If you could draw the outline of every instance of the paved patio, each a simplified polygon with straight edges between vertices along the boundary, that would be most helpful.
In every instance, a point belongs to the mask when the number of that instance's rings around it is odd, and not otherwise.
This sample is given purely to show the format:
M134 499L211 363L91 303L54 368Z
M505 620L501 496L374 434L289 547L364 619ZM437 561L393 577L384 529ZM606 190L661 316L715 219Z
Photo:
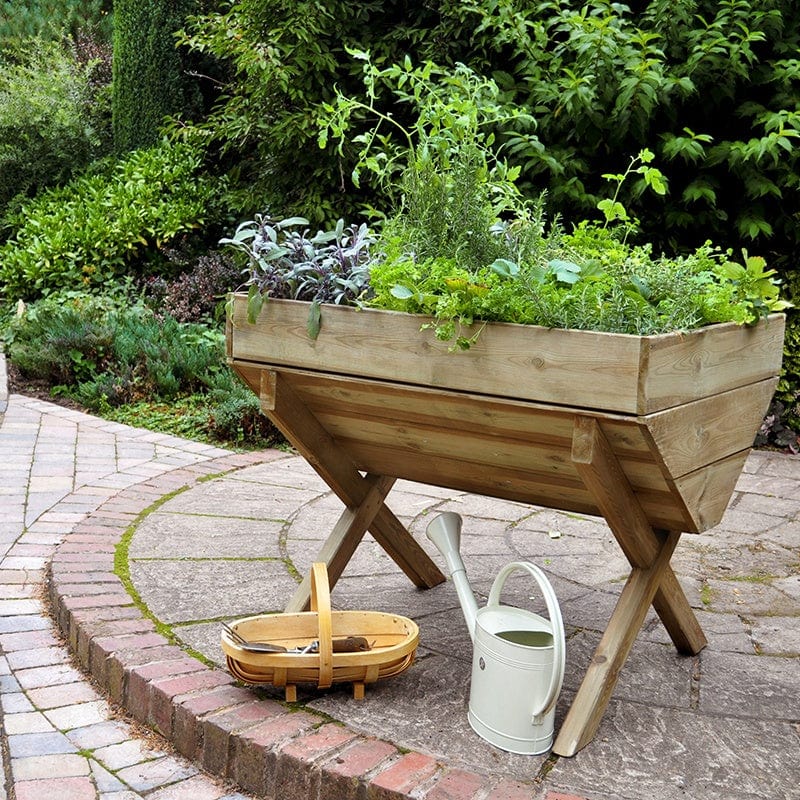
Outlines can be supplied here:
M595 740L573 758L510 756L475 737L466 721L471 645L452 584L417 591L373 542L365 539L332 596L337 607L392 611L413 617L421 627L421 645L416 664L403 675L368 688L365 701L354 702L347 686L323 692L302 688L297 707L286 707L278 690L241 688L223 670L219 620L281 609L342 507L300 457L281 452L241 455L112 423L25 397L4 398L0 379L0 475L0 592L0 671L5 772L9 798L216 800L258 796L290 798L420 798L637 800L642 797L735 800L794 796L800 778L800 458L764 452L752 453L722 525L703 536L684 536L672 563L710 641L699 657L678 657L656 617L651 615L627 663ZM456 510L464 517L464 558L481 604L498 569L511 559L531 559L546 570L558 594L568 633L567 667L557 726L587 666L628 570L606 526L596 519L400 482L388 502L425 547L424 527L439 510ZM531 587L522 580L509 585L506 600L536 608Z

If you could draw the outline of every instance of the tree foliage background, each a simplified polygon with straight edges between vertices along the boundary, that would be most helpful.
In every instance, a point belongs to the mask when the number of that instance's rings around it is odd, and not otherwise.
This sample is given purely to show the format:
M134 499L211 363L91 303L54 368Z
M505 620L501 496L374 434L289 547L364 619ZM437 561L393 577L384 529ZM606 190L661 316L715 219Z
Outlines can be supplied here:
M353 4L341 2L295 2L289 7L275 0L242 0L194 20L187 41L198 50L212 53L229 65L230 79L206 128L236 158L242 181L263 204L281 203L318 218L337 214L341 200L358 195L346 179L350 165L331 149L321 155L314 144L318 103L330 99L336 85L349 93L358 92L360 66L345 52L348 46L369 50L376 65L402 60L405 55L451 65L460 60L499 82L507 104L529 110L536 122L529 130L504 130L500 137L506 158L523 168L523 182L532 195L547 189L550 207L570 217L592 214L606 185L601 174L621 169L645 145L656 152L656 162L671 180L668 196L637 208L647 236L672 249L712 239L735 246L752 242L786 265L799 240L797 159L800 130L800 5L784 0L658 0L636 3L500 0L430 3L397 1Z

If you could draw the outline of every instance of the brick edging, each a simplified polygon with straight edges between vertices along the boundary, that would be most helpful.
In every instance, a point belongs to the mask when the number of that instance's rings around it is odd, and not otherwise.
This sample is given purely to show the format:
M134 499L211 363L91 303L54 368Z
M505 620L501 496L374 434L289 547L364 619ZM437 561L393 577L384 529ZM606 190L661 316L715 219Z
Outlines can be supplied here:
M306 710L297 710L273 699L259 699L252 690L242 687L225 671L203 664L156 632L153 622L142 615L113 569L116 546L140 514L169 493L194 486L206 477L283 457L277 450L252 454L234 454L175 470L121 491L76 525L56 549L49 567L48 590L53 616L82 668L135 719L159 732L182 754L212 774L234 781L245 791L268 798L315 800L378 800L472 798L478 793L486 800L530 800L536 790L532 785L451 768L424 753L402 751L390 742L368 737Z

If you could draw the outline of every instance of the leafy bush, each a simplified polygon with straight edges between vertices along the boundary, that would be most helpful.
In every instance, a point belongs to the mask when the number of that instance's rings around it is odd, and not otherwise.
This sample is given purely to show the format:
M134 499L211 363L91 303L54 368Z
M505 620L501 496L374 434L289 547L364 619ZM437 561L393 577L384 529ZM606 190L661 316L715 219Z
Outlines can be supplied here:
M211 322L219 316L218 312L227 293L236 289L242 282L241 271L226 254L216 251L210 251L196 259L192 266L173 278L156 275L145 278L143 284L145 301L157 315L167 314L182 322ZM168 253L170 259L173 264L175 255Z
M215 214L213 207L222 188L219 180L210 178L202 173L203 153L188 143L163 143L154 148L133 152L120 162L109 161L95 172L87 173L61 188L47 190L25 204L8 219L16 233L0 249L0 289L8 300L31 299L63 289L88 289L108 286L129 272L133 263L157 255L157 248L205 224Z
M478 21L478 37L491 42L505 62L495 74L510 102L536 109L536 133L521 135L507 130L507 153L522 169L526 180L550 190L552 201L565 211L584 214L594 209L598 187L596 176L619 163L621 154L635 152L646 143L654 150L671 184L669 195L649 199L639 212L648 239L671 247L695 245L710 237L730 247L754 240L788 258L800 240L792 212L797 206L797 173L800 138L800 83L796 55L800 41L800 6L785 0L678 0L654 0L634 7L597 0L579 5L559 1L542 3L533 15L516 0L487 4L469 4Z
M797 225L800 76L797 53L800 42L800 5L784 0L657 0L629 5L600 0L579 3L566 0L425 3L359 3L357 11L344 2L294 4L291 15L278 0L244 0L196 19L184 41L229 63L231 74L219 106L205 129L236 155L237 174L252 207L291 208L316 221L335 219L365 200L386 209L379 185L359 193L345 182L357 157L353 146L313 153L313 121L338 86L349 97L358 92L361 66L346 54L347 45L371 51L376 65L398 63L406 53L418 64L428 59L453 67L460 61L500 84L499 100L509 112L523 108L536 122L522 127L511 113L496 133L510 164L521 168L520 185L530 195L547 188L550 211L578 218L595 213L605 173L621 171L629 155L650 147L669 181L669 194L642 197L637 212L648 239L670 251L696 247L709 238L735 250L757 241L783 267L800 243L800 229ZM374 99L362 92L361 99L403 117L403 110L378 85ZM629 207L643 186L627 185L623 200Z
M142 305L124 305L106 298L76 294L46 299L28 307L22 316L12 322L6 338L9 358L24 376L42 379L51 385L63 387L62 391L90 408L98 408L104 403L118 405L144 398L170 399L209 386L224 360L221 335L203 326L182 324L170 317L158 319Z
M115 146L118 152L152 146L157 142L167 116L191 110L199 105L200 95L197 87L188 76L184 56L176 47L174 35L189 13L197 8L197 0L173 0L169 2L153 2L149 0L116 0L114 7L114 41L113 118Z
M141 304L131 303L122 296L99 296L72 292L34 302L6 325L4 336L9 360L24 377L44 383L57 395L65 396L100 414L135 425L149 422L179 435L203 435L228 442L264 446L281 438L267 418L261 415L258 400L224 364L223 336L217 330L201 325L179 323L170 316L157 317Z
M46 187L63 183L76 171L108 152L110 140L109 124L104 112L102 75L97 72L99 50L85 38L81 57L75 47L65 41L28 40L25 51L14 57L0 55L0 216L16 195L29 196Z
M360 83L360 65L352 63L345 49L347 43L371 50L379 60L398 61L406 53L421 59L430 57L445 62L464 60L472 45L473 20L465 18L461 2L423 3L386 3L373 0L356 4L338 0L323 3L304 0L288 5L280 0L245 0L213 6L211 12L190 18L186 34L179 39L201 55L218 59L228 67L217 109L201 127L229 156L228 165L239 189L238 208L249 214L255 208L294 209L315 223L331 223L357 209L359 198L343 186L340 159L330 150L323 159L315 147L315 122L320 103L332 99L334 85L347 91Z
M0 46L4 49L15 49L24 47L24 42L35 37L42 37L60 39L65 32L74 35L80 31L95 30L103 39L110 39L112 0L24 0L0 0Z

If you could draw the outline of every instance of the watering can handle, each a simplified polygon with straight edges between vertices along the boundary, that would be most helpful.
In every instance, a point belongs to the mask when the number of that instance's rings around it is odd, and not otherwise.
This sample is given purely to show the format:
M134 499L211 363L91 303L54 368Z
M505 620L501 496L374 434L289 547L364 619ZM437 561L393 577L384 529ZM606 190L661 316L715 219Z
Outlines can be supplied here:
M542 570L530 562L516 561L505 565L497 575L492 585L486 607L498 606L501 592L507 578L516 571L527 571L537 582L546 602L553 633L554 650L553 657L554 667L546 696L540 707L532 710L534 719L548 713L556 701L563 683L565 660L565 634L563 622L557 599L551 584Z

